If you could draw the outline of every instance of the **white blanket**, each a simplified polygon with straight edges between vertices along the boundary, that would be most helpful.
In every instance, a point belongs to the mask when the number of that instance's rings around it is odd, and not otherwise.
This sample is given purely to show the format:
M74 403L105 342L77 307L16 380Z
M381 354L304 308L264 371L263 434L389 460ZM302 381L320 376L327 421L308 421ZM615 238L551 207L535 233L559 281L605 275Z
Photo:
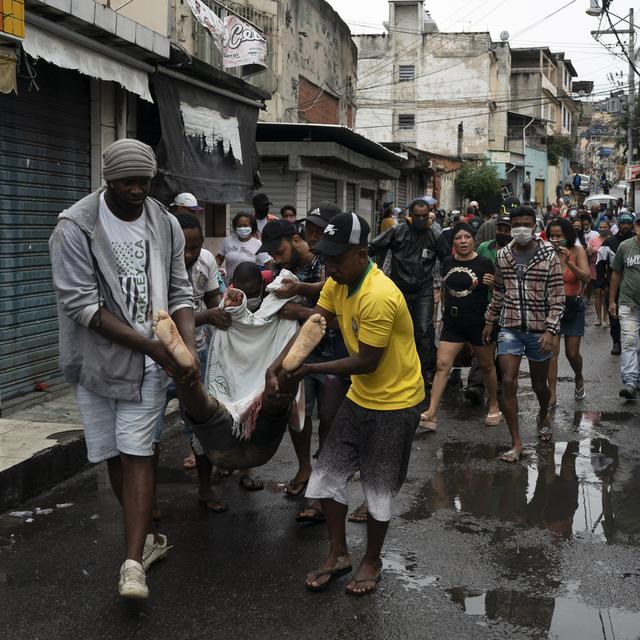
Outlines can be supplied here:
M273 292L281 286L282 279L298 280L294 274L287 270L282 270L279 277L266 287L270 293L263 300L260 308L254 314L247 309L246 296L242 295L242 301L239 306L224 308L224 298L220 305L233 318L229 330L214 330L209 350L207 370L205 381L207 392L224 404L234 418L234 434L241 438L248 439L253 431L256 418L261 406L261 399L265 386L266 369L272 364L298 329L298 321L278 319L277 313L289 301L297 302L299 298L279 299ZM300 431L304 422L304 385L300 384L296 398L297 410L292 413L293 419L290 426Z

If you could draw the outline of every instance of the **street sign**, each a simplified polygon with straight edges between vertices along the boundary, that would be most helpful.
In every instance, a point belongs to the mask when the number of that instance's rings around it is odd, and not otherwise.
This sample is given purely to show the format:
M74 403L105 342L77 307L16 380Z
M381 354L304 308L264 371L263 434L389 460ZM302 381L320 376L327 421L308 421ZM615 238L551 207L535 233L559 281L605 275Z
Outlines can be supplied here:
M640 164L625 165L625 181L634 181L640 179Z

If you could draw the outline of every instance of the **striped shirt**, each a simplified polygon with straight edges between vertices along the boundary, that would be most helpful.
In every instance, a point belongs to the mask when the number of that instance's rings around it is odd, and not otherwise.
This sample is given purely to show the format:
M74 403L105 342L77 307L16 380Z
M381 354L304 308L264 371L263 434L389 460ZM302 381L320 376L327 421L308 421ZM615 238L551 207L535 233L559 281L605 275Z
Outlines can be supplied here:
M488 324L497 324L501 327L514 329L525 332L538 333L548 331L555 335L559 332L561 318L564 311L565 298L561 265L552 245L542 240L536 240L537 248L532 258L526 266L519 269L513 252L513 241L498 252L495 267L495 284L492 299L484 317Z

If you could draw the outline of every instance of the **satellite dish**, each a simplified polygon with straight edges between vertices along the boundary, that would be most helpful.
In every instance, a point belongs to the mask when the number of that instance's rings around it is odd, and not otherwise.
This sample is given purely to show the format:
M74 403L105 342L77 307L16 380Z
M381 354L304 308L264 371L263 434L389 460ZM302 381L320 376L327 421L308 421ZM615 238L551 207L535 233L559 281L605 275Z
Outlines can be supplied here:
M503 42L507 42L509 39L510 35L508 31L505 30L500 33L500 38Z

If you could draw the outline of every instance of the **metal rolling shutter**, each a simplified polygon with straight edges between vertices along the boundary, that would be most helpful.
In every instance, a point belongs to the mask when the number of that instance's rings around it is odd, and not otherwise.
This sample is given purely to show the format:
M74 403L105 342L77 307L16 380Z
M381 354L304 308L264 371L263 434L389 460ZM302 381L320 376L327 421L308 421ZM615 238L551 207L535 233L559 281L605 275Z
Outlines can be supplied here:
M263 162L260 171L260 175L263 186L256 192L265 192L269 197L272 203L271 213L279 215L280 209L285 205L292 205L296 206L297 198L297 174L286 170L286 165L281 163L269 162ZM251 204L241 203L234 203L230 205L230 218L232 219L237 213L242 212L253 213L253 209ZM306 212L298 212L300 218L304 217Z
M396 181L397 187L397 192L395 201L393 206L403 208L408 205L407 188L407 176L402 176Z
M311 176L311 197L312 205L325 201L337 203L337 185L336 181L315 176Z
M35 383L60 381L61 377L58 367L58 344L56 303L52 284L48 240L60 212L90 192L90 106L89 79L76 73L65 71L39 61L37 83L40 90L29 91L27 82L20 78L18 94L0 95L0 230L0 398L4 400L32 391Z
M263 185L262 189L269 197L272 203L272 212L278 214L283 206L288 205L296 206L297 198L297 188L296 173L286 170L285 165L279 164L275 164L263 163L260 173ZM307 211L299 212L299 217L303 218Z
M356 193L356 185L351 183L347 183L346 188L346 212L357 212Z

